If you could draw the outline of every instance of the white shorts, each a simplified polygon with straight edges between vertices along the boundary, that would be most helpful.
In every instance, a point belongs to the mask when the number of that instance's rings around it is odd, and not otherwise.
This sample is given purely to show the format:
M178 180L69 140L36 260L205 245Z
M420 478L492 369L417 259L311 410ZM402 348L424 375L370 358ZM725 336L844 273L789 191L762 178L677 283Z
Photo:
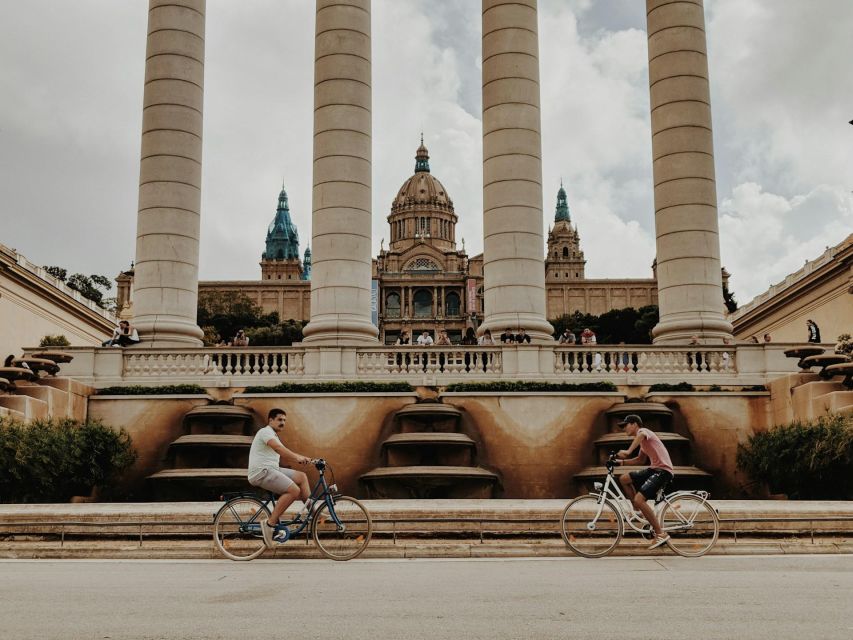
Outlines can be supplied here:
M293 479L297 471L292 469L280 468L265 468L252 474L248 478L249 483L254 486L270 491L279 495L285 493L294 483Z

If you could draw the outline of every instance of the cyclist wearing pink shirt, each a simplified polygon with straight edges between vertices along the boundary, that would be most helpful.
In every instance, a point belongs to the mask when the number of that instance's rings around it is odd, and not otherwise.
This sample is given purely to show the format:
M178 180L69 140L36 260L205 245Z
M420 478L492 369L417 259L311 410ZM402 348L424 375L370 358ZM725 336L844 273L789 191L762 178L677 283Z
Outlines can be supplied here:
M620 482L628 497L651 525L655 533L655 538L649 548L654 549L666 543L670 537L663 530L652 508L647 501L654 498L659 490L671 481L674 476L671 459L661 439L652 431L643 427L642 418L632 414L627 416L617 425L625 427L626 434L634 438L628 449L620 451L616 454L622 465L639 465L649 462L650 468L623 474L620 478ZM633 458L627 458L639 447L638 455Z

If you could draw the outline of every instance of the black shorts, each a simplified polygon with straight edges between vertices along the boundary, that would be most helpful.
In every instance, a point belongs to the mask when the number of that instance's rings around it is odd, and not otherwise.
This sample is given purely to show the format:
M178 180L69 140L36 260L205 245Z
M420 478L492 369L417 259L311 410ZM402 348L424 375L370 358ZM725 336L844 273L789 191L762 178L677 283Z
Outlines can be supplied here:
M630 472L629 475L636 490L640 493L647 499L651 499L655 498L659 490L673 480L673 474L661 469L648 468L640 471Z

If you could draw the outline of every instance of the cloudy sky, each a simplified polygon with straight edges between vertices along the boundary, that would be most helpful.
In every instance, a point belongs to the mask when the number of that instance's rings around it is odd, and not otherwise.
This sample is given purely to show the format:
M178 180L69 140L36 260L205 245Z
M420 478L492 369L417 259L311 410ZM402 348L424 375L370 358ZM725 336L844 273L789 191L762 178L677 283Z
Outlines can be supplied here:
M733 273L732 288L743 303L853 231L853 126L853 85L849 68L853 57L853 1L841 0L706 0L723 265ZM143 0L0 0L0 243L14 247L35 262L113 276L130 264L134 254L147 3ZM539 0L545 224L551 221L560 178L564 181L591 277L649 277L654 248L650 128L644 6L643 0ZM311 0L208 0L200 278L205 279L256 279L261 275L258 263L281 183L285 182L303 246L310 237L313 23ZM453 198L469 254L482 251L482 190L479 0L373 0L374 168L374 252L388 235L386 216L396 189L412 172L421 129L431 155L431 168Z

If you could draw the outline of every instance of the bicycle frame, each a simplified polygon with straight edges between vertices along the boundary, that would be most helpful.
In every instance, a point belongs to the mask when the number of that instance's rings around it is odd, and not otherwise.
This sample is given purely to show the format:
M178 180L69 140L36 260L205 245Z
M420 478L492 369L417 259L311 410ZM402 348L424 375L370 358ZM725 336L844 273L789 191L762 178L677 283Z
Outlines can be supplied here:
M608 473L604 483L594 482L594 489L591 494L599 497L598 502L599 508L592 521L595 522L599 519L605 500L609 498L616 508L624 524L628 525L633 531L642 535L648 535L652 533L650 523L643 517L635 517L633 511L627 515L624 510L622 501L630 502L615 479L612 466L608 465ZM658 495L656 504L652 505L652 509L659 520L665 505L669 505L673 499L683 495L689 495L699 498L703 504L707 502L708 492L704 491L689 491L681 490L664 495ZM671 532L688 530L693 527L693 518L685 518L681 513L674 511L682 524L674 526L666 526L661 522L664 532ZM643 525L639 528L636 523Z
M319 477L308 497L314 500L314 505L318 505L321 499L328 507L328 512L338 528L343 527L336 514L334 508L335 503L334 498L339 495L336 484L329 485L325 478L325 464L322 468L318 468ZM274 534L284 531L286 537L281 543L301 534L307 529L306 535L310 534L313 521L312 515L319 506L313 506L311 511L303 521L297 517L280 523L276 526ZM230 500L237 497L249 497L258 498L263 505L271 510L277 499L274 493L267 491L263 498L254 492L236 492L222 495L226 503L222 508L226 508ZM260 509L249 520L242 523L240 528L246 532L260 534L260 523L257 517L264 512ZM292 529L290 527L298 522L298 526Z

